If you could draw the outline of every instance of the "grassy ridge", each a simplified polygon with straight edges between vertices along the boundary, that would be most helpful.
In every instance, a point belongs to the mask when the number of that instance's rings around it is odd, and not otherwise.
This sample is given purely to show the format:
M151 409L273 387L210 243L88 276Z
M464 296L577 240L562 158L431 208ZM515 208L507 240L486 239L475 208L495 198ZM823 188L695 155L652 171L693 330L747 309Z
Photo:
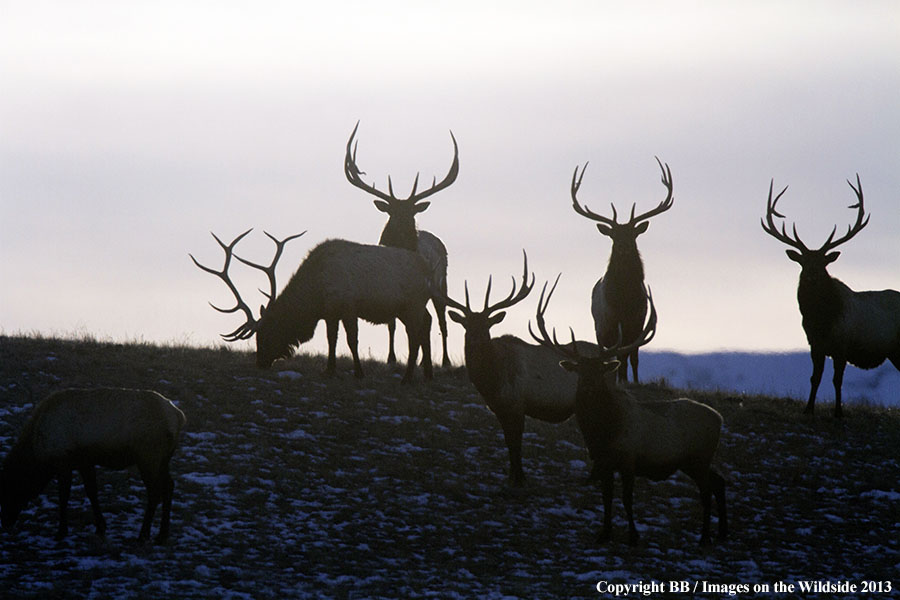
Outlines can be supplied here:
M804 578L885 580L899 572L900 413L895 409L848 407L844 421L834 421L826 405L812 418L802 415L801 403L784 399L690 393L720 411L727 422L716 464L729 481L728 496L732 539L723 545L699 549L700 509L696 490L686 476L659 483L637 482L634 509L642 541L635 549L624 544L626 529L618 499L613 543L596 545L601 510L599 489L584 483L589 461L574 419L556 426L528 420L523 448L527 487L509 491L504 482L508 462L500 428L460 369L438 370L434 382L400 386L400 370L367 362L367 378L358 382L349 373L350 363L339 362L340 377L323 378L324 357L301 356L277 365L277 370L257 371L249 354L224 350L0 336L0 455L4 456L35 402L61 387L117 386L153 388L174 400L189 418L173 467L176 484L171 543L163 547L140 547L134 542L143 512L144 489L135 473L100 471L101 499L109 526L106 541L94 537L89 508L77 486L70 502L70 537L55 543L56 497L51 485L23 516L13 533L0 533L0 586L14 596L152 596L341 597L594 597L597 580L701 579L716 582L767 583ZM654 395L667 398L682 392L651 385Z

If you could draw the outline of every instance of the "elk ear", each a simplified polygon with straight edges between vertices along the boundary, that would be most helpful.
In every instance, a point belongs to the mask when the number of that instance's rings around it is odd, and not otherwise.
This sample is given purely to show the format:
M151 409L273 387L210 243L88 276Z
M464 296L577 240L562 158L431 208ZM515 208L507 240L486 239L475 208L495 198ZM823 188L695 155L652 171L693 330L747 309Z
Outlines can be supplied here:
M373 202L377 209L382 212L389 213L390 211L390 207L388 203L384 201L380 200L374 200Z
M576 372L578 365L576 362L569 360L563 360L559 363L561 367L570 372Z
M489 326L493 326L501 322L505 317L505 311L502 311L490 317L488 321Z
M260 319L262 319L265 314L266 310L266 306L265 306L261 304L260 307Z
M610 237L612 236L612 228L599 222L596 226L599 232L604 235Z
M840 254L840 252L833 252L826 255L825 254L825 258L826 264L831 264L829 263L836 261Z
M787 255L791 260L802 264L802 256L799 252L789 249L785 251Z
M422 202L420 203L419 203L414 206L415 212L416 213L420 213L427 209L430 205L430 202Z
M635 236L639 235L647 231L647 230L649 226L649 221L645 221L638 224L635 228Z
M465 318L462 314L455 311L448 311L448 314L451 319L452 320L464 326L465 326Z

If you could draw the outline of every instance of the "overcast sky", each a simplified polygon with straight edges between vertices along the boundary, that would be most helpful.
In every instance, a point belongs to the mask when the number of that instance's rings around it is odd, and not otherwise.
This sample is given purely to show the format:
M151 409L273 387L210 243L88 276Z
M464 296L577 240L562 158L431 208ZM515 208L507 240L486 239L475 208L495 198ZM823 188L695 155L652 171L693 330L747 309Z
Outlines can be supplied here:
M638 243L660 315L654 348L685 351L806 349L795 295L799 268L760 227L770 180L790 187L779 206L809 246L820 246L835 224L841 232L854 220L853 193L845 181L859 173L872 222L842 250L829 272L857 290L900 287L900 5L893 1L833 2L282 2L39 2L4 2L0 21L0 331L213 345L241 319L215 313L206 302L231 303L223 283L193 267L187 253L215 267L223 258L210 230L229 240L251 226L257 229L238 247L244 256L266 263L273 251L263 229L280 237L308 229L306 236L289 244L278 270L282 287L312 246L332 236L376 244L385 220L368 195L348 184L342 171L345 142L359 119L359 163L369 182L407 192L417 171L427 180L445 175L452 157L451 129L459 143L460 177L419 216L419 227L437 234L449 249L451 295L461 298L464 279L478 299L491 272L497 298L520 272L523 247L540 283L563 272L547 321L591 340L590 290L606 268L611 242L571 209L569 186L574 166L590 162L579 197L595 211L650 209L666 196L654 155L670 165L674 179L675 207L654 219ZM525 336L538 298L536 293L511 311L496 332ZM363 325L360 350L367 356L385 355L386 329ZM234 272L249 304L262 303L256 273ZM463 330L451 322L451 355L461 361ZM311 348L325 348L322 325Z

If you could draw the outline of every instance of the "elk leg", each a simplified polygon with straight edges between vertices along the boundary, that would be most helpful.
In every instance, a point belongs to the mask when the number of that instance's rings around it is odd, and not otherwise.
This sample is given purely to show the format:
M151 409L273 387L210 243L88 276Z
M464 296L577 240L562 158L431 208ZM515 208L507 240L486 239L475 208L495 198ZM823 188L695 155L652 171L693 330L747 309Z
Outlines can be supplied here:
M842 418L841 392L843 376L846 365L846 360L832 357L833 373L833 383L835 394L835 405L834 414L835 418Z
M336 346L337 342L339 321L336 319L326 320L326 328L328 344L328 354L326 371L326 375L334 375L336 371Z
M152 523L156 508L160 502L164 494L164 483L158 468L149 467L145 465L140 467L141 476L146 488L148 497L145 513L138 538L140 542L146 541L149 537Z
M448 333L446 315L446 307L443 303L436 301L432 297L432 301L438 321L440 333L442 338L442 349L443 353L442 358L442 365L444 368L448 368L452 366L448 353L447 340Z
M638 364L639 360L638 355L639 354L637 349L635 349L630 356L630 361L632 369L633 381L634 383L638 383Z
M602 499L604 508L603 519L603 529L599 537L599 542L606 542L611 539L613 503L614 481L614 472L611 470L603 470L600 475Z
M388 364L392 364L396 363L396 357L394 349L394 343L396 327L396 323L395 319L391 319L388 323L389 339L389 347L387 361Z
M61 471L58 475L59 507L59 524L56 536L56 540L61 540L68 534L67 511L67 507L71 492L72 476L71 471Z
M639 538L639 535L636 528L633 516L633 495L634 481L635 477L633 473L629 472L625 473L621 474L623 486L623 503L629 523L629 536L628 543L632 545L636 544Z
M503 431L505 440L508 450L510 465L510 470L509 475L511 484L517 487L523 485L525 481L525 477L522 467L522 438L524 430L524 414L515 414L507 413L503 415L498 415Z
M425 380L433 380L433 368L431 352L431 340L430 336L432 320L428 311L425 311L423 322L423 330L421 334L422 362L422 366Z
M719 540L724 541L727 537L728 531L726 502L725 495L726 483L724 477L714 469L709 468L709 476L711 487L716 499L719 525Z
M702 527L700 540L700 544L704 545L709 543L710 533L712 490L710 478L710 471L706 470L703 474L693 477L699 488L703 515L702 518Z
M173 498L174 484L169 471L169 464L167 459L162 468L161 478L163 483L162 508L162 513L160 529L157 538L155 539L156 543L164 543L168 537L169 531L171 507Z
M825 354L817 351L812 351L811 356L813 364L813 371L810 380L811 387L808 402L804 412L809 414L813 414L816 395L822 376L824 370Z
M93 465L87 465L79 470L83 481L86 494L90 502L94 518L97 534L101 537L105 536L106 526L105 520L99 507L96 474L95 469Z
M354 362L354 373L356 378L361 378L364 376L358 353L358 322L356 318L345 318L342 320L348 345Z

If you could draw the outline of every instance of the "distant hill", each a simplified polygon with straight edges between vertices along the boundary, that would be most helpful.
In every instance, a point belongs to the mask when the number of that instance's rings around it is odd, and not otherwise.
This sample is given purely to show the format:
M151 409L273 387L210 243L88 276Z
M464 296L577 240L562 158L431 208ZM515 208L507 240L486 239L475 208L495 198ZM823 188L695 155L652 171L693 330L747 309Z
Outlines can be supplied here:
M805 401L808 397L812 367L808 352L776 353L724 352L695 354L645 351L641 352L639 372L642 380L652 381L663 379L671 386L680 388L793 398ZM843 402L847 404L866 404L900 408L900 372L887 360L877 369L863 370L849 365L845 371L842 392ZM825 371L817 395L817 405L834 402L831 359L827 359Z

